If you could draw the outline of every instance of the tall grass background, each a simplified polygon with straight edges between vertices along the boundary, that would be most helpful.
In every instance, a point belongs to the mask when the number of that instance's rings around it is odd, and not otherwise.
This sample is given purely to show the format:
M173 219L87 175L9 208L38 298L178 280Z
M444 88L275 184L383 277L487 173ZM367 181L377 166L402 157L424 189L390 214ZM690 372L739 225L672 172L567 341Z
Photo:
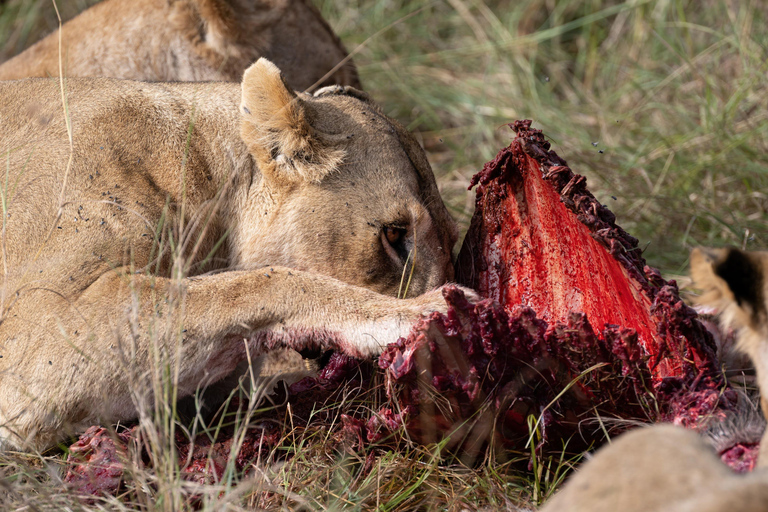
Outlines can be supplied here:
M467 180L512 137L505 123L527 117L551 139L554 148L576 172L586 175L593 194L617 214L619 224L640 239L647 261L667 273L684 273L690 248L697 245L766 247L768 164L766 72L768 68L768 7L759 1L683 0L585 0L581 1L527 0L518 1L452 0L430 2L326 0L318 5L351 51L366 42L355 57L364 85L388 112L421 134L445 197L462 223L470 214L474 195L466 193ZM394 26L370 41L366 38L391 22Z
M465 229L472 213L475 195L466 190L472 175L513 137L506 123L530 117L574 170L587 176L592 192L617 214L619 224L640 239L646 259L668 275L684 274L689 249L697 245L732 245L754 249L766 247L768 172L768 80L768 8L761 1L673 0L511 0L315 0L317 6L354 55L364 87L386 111L416 133L427 150L446 203ZM551 494L572 462L564 459L533 460L533 471L519 471L518 460L486 461L475 469L439 461L432 446L383 454L367 473L359 456L329 451L324 430L289 431L284 445L294 456L260 467L258 475L229 475L229 484L204 490L193 489L169 468L167 475L130 474L124 495L85 505L60 490L62 455L1 457L0 462L0 501L5 507L174 510L180 508L228 509L270 509L493 510L540 504ZM0 0L0 58L8 58L57 27L58 21L50 0ZM92 0L69 0L58 5L65 20L96 1Z

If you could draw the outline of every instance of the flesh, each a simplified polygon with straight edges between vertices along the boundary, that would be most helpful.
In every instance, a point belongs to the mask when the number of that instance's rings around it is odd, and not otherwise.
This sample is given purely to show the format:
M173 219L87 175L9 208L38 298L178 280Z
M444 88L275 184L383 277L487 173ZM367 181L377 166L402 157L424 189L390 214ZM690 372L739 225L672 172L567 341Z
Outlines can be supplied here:
M636 240L615 223L615 216L586 189L586 179L576 174L553 152L541 132L530 128L530 120L510 124L518 136L472 180L477 187L476 211L457 262L457 280L487 298L473 304L458 287L448 287L443 294L449 306L448 314L433 313L416 324L408 337L388 346L375 366L335 353L317 378L306 378L287 389L287 398L297 418L309 420L313 407L346 386L371 391L378 371L384 375L386 394L385 405L373 413L366 406L334 423L341 439L360 451L376 443L396 443L405 438L426 443L447 439L446 448L472 462L487 448L523 450L533 440L536 450L579 450L602 444L609 429L614 434L629 427L625 420L672 423L699 430L735 414L740 396L723 380L712 336L678 295L677 285L646 265ZM227 461L231 440L220 436L212 450L206 440L202 448L180 448L180 460L191 479L214 481ZM253 429L237 462L238 469L280 440L273 430ZM757 451L754 444L742 443L721 450L723 460L740 470L752 469ZM116 479L110 474L103 479L110 493ZM204 462L209 452L216 454L214 464Z

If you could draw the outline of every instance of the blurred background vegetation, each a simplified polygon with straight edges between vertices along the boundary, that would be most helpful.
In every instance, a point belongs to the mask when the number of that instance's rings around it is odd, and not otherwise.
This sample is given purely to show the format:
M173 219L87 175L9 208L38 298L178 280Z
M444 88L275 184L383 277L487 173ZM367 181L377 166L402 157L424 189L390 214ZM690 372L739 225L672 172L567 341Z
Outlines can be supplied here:
M354 56L365 88L392 115L417 132L429 154L446 201L465 228L473 209L474 195L466 190L471 176L512 138L506 123L528 117L551 139L554 148L576 172L587 175L592 192L617 214L619 224L640 239L647 261L668 274L685 273L689 248L698 245L765 247L768 200L768 90L767 5L760 1L686 0L431 0L314 0ZM50 0L6 0L0 7L1 59L17 53L57 26L57 19ZM96 0L70 0L60 3L61 16L66 20Z
M528 117L551 139L554 148L576 172L586 175L593 194L617 214L619 224L640 239L647 260L668 274L685 273L689 248L698 245L731 245L761 248L766 246L768 174L768 92L766 77L768 62L768 5L757 1L688 0L625 1L607 0L523 0L519 1L475 0L404 1L320 0L321 10L355 56L364 85L389 113L420 133L446 198L456 216L466 223L475 195L465 193L469 178L512 137L505 123Z

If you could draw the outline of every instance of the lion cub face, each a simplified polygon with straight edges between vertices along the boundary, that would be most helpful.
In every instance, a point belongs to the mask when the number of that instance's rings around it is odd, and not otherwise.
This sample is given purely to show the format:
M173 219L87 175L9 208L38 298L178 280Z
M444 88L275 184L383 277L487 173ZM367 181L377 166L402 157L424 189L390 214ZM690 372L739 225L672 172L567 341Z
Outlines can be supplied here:
M738 348L749 356L756 370L761 399L763 414L768 417L768 334L768 310L766 306L766 270L768 270L768 251L743 251L732 248L720 249L698 248L691 252L691 275L696 286L702 290L702 294L698 299L699 303L713 307L718 313L722 327L736 330ZM759 464L763 466L768 464L768 438L764 438L761 444Z
M245 268L277 264L324 274L389 295L418 295L453 278L451 250L457 239L457 228L441 201L434 177L422 149L400 124L386 116L358 90L336 86L324 88L314 94L295 94L284 84L276 67L263 59L246 71L243 81L242 119L241 134L261 173L260 181L249 191L246 207L250 221L235 232L235 265Z
M720 320L725 327L739 330L739 344L741 349L754 357L763 345L768 346L768 313L766 307L765 273L768 268L768 252L744 251L732 248L721 249L697 248L691 252L691 275L695 283L702 291L702 295L698 298L698 302L712 307L719 312Z

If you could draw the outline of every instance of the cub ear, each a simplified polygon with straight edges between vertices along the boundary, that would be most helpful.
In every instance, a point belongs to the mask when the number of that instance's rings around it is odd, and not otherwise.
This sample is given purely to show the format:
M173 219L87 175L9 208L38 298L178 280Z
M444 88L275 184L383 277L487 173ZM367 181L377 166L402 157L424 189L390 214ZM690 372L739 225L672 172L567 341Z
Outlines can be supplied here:
M329 173L338 168L344 155L343 150L333 147L330 139L312 128L309 122L307 105L286 84L278 68L268 60L261 58L245 71L242 83L241 120L241 137L256 161L264 177L276 184L295 184L303 181L318 182Z
M755 326L765 313L765 306L763 289L764 259L761 253L747 252L732 248L721 249L697 248L691 252L691 276L696 286L702 290L702 295L696 300L701 304L713 307L721 313L725 322L732 327Z

